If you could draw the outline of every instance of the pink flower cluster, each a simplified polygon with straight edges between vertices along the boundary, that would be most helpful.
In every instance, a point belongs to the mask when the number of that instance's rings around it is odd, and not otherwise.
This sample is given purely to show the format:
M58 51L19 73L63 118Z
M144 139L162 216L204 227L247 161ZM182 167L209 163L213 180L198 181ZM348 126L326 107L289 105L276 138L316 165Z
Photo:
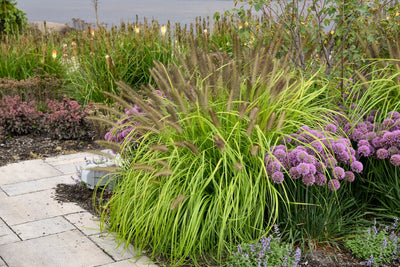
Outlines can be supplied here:
M396 111L389 112L387 116L382 122L378 122L378 118L379 113L377 111L373 111L367 116L365 116L364 120L355 124L349 123L346 124L343 129L348 135L357 145L357 157L372 157L378 159L389 159L391 164L395 166L400 166L400 113Z
M285 174L294 179L301 179L304 184L308 186L316 185L321 186L326 186L333 191L339 189L341 179L352 183L355 177L354 173L360 173L363 169L363 164L356 159L356 152L351 146L350 140L343 137L337 137L335 133L337 129L335 125L331 124L322 130L314 130L310 129L306 126L301 127L298 132L282 140L283 144L273 147L270 152L265 157L267 175L277 184L284 182ZM348 166L346 170L340 166ZM332 178L328 180L327 176Z

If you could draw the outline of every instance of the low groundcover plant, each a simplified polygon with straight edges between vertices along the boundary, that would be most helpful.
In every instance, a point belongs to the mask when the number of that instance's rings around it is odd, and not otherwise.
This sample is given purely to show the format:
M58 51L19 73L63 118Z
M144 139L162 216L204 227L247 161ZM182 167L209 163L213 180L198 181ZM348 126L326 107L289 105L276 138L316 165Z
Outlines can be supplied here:
M398 220L397 217L392 225L384 227L383 229L377 229L376 220L374 224L371 229L364 230L358 235L353 238L348 238L345 243L345 245L357 258L363 259L367 261L367 266L380 266L385 263L389 263L393 260L398 260L400 256L400 243L399 236L395 232L398 226Z
M237 251L233 252L228 258L227 266L233 267L237 266L258 267L275 266L296 267L299 263L301 255L301 251L299 248L295 249L291 246L281 241L280 234L278 227L274 224L274 234L270 235L267 237L262 237L257 243L240 245L237 246Z

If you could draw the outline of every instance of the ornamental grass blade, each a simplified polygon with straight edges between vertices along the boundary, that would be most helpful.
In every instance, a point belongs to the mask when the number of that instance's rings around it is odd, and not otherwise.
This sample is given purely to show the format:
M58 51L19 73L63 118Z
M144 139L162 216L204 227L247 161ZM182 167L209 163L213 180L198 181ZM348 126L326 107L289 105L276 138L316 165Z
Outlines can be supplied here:
M171 210L172 210L176 209L179 205L180 204L184 201L186 200L186 196L184 195L180 195L174 199L171 204L170 209Z

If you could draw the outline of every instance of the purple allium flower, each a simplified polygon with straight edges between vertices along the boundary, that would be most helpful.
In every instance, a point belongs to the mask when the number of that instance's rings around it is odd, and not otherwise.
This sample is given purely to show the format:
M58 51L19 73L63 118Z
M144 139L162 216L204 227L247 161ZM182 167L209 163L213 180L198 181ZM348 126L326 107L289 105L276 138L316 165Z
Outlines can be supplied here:
M346 152L346 145L340 142L335 142L333 145L333 151L337 154L347 153Z
M390 154L389 153L386 149L382 148L381 148L376 151L376 155L378 159L384 159L389 158Z
M350 171L346 171L345 173L344 180L348 182L353 182L355 179L355 177L354 173Z
M331 156L328 156L325 160L325 167L330 168L332 168L337 165L337 160Z
M312 186L315 182L315 176L312 174L306 174L308 175L303 175L302 182L307 186Z
M307 152L305 151L299 151L297 154L297 160L300 162L304 162L306 157L307 157L309 156Z
M359 154L359 155L363 155L361 156L367 157L371 155L372 154L370 149L369 146L365 145L362 145L361 147L360 145L357 151Z
M400 166L400 156L399 154L396 154L392 155L390 159L390 163L394 166Z
M339 180L342 180L344 178L345 174L345 172L343 168L339 167L335 167L332 171L332 173L333 177L334 177Z
M298 173L304 176L305 175L309 174L310 170L310 164L304 163L300 163L297 167L297 169Z
M328 188L333 191L335 191L339 189L340 187L340 182L336 179L332 179L328 181Z
M376 133L371 131L372 132L369 132L365 134L365 138L369 141L371 141L375 138L377 137Z
M282 149L276 149L273 154L274 154L274 156L280 160L286 157L287 154L285 153L287 152Z
M272 172L276 172L281 171L281 165L279 161L274 160L272 163Z
M297 167L291 167L289 171L289 174L292 179L298 179L302 176L301 175L298 171Z
M370 144L368 140L364 139L363 139L359 141L357 145L359 146L357 147L365 146L369 146Z
M324 186L326 183L326 176L322 173L317 173L315 176L315 184L317 184L319 186Z
M273 173L272 176L272 180L277 184L279 184L283 182L284 180L284 174L282 172L278 171L277 171Z
M281 141L282 144L289 144L293 141L291 137L289 136L284 136Z
M363 167L362 163L358 161L355 161L351 163L351 167L352 171L357 173L361 173L363 169Z
M355 129L354 132L351 137L352 137L353 140L358 141L362 139L363 139L364 135L364 134L361 130L357 129Z
M322 144L318 141L315 141L311 143L311 145L318 153L322 153L323 152L323 148Z
M336 133L337 129L337 128L336 126L332 124L328 124L325 128L325 130L329 131L333 133Z
M317 161L315 164L316 171L320 173L324 173L324 166L321 162Z
M398 154L399 153L399 149L397 147L393 146L391 147L390 148L389 146L388 151L390 155Z
M372 143L373 147L376 148L381 147L382 139L382 138L378 136L374 138L371 143Z

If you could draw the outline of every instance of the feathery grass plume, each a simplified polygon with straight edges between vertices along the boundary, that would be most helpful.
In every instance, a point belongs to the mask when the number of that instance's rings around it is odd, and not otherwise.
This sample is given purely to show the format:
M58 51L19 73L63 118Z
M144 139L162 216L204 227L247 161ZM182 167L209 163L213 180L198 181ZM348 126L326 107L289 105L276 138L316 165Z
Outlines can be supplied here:
M173 171L169 169L163 169L159 171L154 174L154 177L167 176L171 176L173 173Z
M113 150L115 153L119 153L121 149L121 147L118 143L102 140L96 140L95 142L99 144L100 145Z
M238 171L242 170L244 168L243 164L239 162L235 162L234 164L234 168Z
M223 138L219 135L214 135L213 138L214 143L216 147L217 147L220 152L224 152L223 151L225 147L225 142Z
M200 153L198 148L193 143L189 141L184 141L184 145L188 148L196 155L198 155Z
M250 121L246 130L246 134L247 136L251 136L251 135L253 132L254 128L256 124L256 120L254 119Z
M178 134L182 134L183 132L183 130L181 126L179 126L179 124L172 121L166 120L165 123L173 128Z
M251 156L255 156L258 155L258 154L260 150L260 146L256 144L252 146L250 150L250 154Z
M180 204L186 200L186 196L184 195L179 195L179 196L175 198L172 202L170 206L170 210L175 210Z
M267 121L266 127L266 131L268 131L272 130L276 117L276 113L274 112L272 112L272 113L269 117Z
M155 162L155 163L160 165L166 168L168 168L169 165L167 161L163 160L158 160L156 161Z
M280 114L276 128L277 131L281 130L284 124L285 119L286 115L286 111L285 110Z
M248 102L244 102L240 105L239 112L239 119L243 119L246 112L247 108L249 104Z
M87 168L87 170L100 171L111 173L114 173L118 171L119 170L118 167L109 166L107 167L99 167Z
M220 128L220 123L217 115L213 108L210 108L209 111L210 116L214 125L216 128Z
M255 120L259 110L258 107L253 107L255 108L252 108L249 114L249 119L250 121Z
M149 151L155 151L168 152L169 150L169 149L166 145L158 144L154 144L156 145L151 145L149 149L151 150Z
M148 172L154 172L155 170L155 168L154 167L147 164L132 164L131 169L134 170L140 170Z

